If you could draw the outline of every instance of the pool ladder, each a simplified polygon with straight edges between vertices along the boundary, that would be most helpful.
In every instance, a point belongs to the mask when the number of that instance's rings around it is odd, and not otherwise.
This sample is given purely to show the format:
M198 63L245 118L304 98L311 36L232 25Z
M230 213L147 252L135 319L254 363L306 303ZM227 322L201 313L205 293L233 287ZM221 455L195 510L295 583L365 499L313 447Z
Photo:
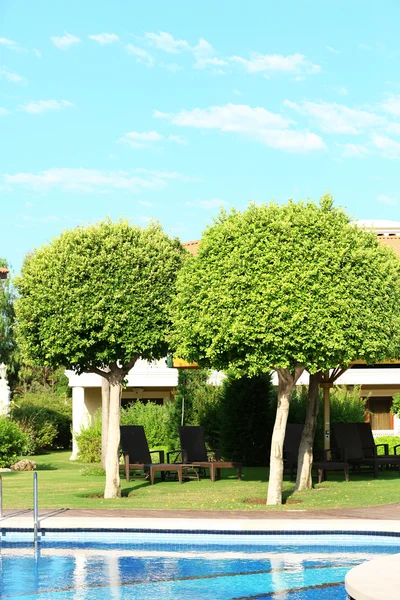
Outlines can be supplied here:
M34 501L33 512L34 525L33 529L34 537L34 543L36 547L38 540L39 517L38 516L38 476L36 470L33 475L33 503ZM2 476L0 473L0 518L4 517L3 510L3 485Z

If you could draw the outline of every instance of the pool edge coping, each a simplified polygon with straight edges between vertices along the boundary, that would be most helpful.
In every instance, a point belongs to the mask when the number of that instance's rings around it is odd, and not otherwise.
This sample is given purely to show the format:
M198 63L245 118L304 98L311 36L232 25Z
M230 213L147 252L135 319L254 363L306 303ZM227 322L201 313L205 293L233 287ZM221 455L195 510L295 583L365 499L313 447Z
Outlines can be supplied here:
M279 533L283 534L342 533L378 535L387 535L400 536L400 520L350 519L324 519L320 521L309 519L286 520L282 519L273 519L265 520L257 519L247 520L238 518L224 519L214 519L166 518L110 517L106 518L90 517L69 517L45 516L39 519L38 527L40 531L64 532L81 531L93 532L97 531L124 532L147 532L168 533L172 532L201 533L275 534ZM16 531L33 532L34 526L32 517L7 516L0 519L0 529L2 533Z

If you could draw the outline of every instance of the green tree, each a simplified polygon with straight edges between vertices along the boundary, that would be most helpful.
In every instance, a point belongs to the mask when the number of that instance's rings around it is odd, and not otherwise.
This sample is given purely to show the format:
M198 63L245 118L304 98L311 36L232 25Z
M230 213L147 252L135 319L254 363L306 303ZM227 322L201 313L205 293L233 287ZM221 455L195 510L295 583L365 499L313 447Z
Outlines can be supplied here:
M169 306L175 291L175 279L186 253L177 239L171 240L156 223L144 229L131 225L126 221L113 222L109 220L88 227L65 231L57 238L26 257L17 284L20 297L17 303L19 334L24 353L34 363L54 367L62 365L79 373L88 372L96 373L107 379L110 385L110 397L106 465L105 498L120 497L120 486L118 457L121 391L124 379L139 358L150 360L160 358L167 353L167 331L170 325Z
M23 394L40 392L54 394L58 396L65 397L71 396L71 389L69 388L68 379L65 374L65 368L61 367L54 369L45 366L43 367L27 363L23 363L19 365L18 376L18 384L14 392L19 395Z
M278 376L278 401L271 446L270 473L267 504L280 504L282 500L283 463L282 454L290 397L297 380L305 368L312 374L339 366L347 366L357 358L370 364L399 354L400 316L400 263L392 252L381 247L372 233L356 228L342 210L333 207L332 198L326 194L318 205L310 201L297 203L290 201L286 204L252 205L242 213L233 210L230 214L222 211L214 224L207 229L200 244L198 256L189 258L178 278L178 292L173 312L175 330L173 339L177 354L183 358L219 369L227 369L253 376L275 369ZM306 438L303 448L305 471L310 471L313 444Z
M275 395L272 384L270 374L265 374L251 378L243 377L238 379L229 376L223 381L221 395L221 448L223 455L227 458L240 460L246 465L258 465L266 466L269 448L269 437L267 433L270 429L271 418L269 414L270 404Z
M15 311L14 307L15 293L10 277L6 279L0 279L0 363L4 362L8 368L8 378L10 382L10 386L13 387L16 381L18 368L18 355L14 329L15 323ZM8 262L4 259L0 257L0 267L10 269Z
M206 441L211 448L219 447L220 433L220 386L215 386L208 383L210 375L210 369L180 369L178 373L178 385L174 400L169 407L168 440L169 446L174 449L179 448L178 427L182 425L202 425L204 428Z

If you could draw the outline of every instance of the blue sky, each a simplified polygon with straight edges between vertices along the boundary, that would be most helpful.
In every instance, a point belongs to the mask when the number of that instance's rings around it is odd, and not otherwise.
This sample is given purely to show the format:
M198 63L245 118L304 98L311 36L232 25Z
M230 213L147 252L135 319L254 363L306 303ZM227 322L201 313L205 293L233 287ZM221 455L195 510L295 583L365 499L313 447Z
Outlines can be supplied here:
M7 258L18 272L25 254L68 227L103 218L125 216L142 225L156 217L170 234L185 240L197 239L221 206L243 208L252 200L261 202L320 197L329 188L337 203L346 207L355 218L380 218L400 220L398 178L400 151L400 40L398 34L400 6L397 0L360 0L330 2L289 0L283 3L260 0L177 1L79 0L0 0L0 256Z

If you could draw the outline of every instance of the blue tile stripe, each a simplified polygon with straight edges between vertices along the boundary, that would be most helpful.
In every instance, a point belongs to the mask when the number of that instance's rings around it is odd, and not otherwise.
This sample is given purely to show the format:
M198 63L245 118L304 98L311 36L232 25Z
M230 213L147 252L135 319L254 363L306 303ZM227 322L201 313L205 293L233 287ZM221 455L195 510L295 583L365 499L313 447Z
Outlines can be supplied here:
M400 532L365 531L359 530L320 530L316 531L310 530L242 530L237 530L177 529L137 528L126 528L122 529L108 528L55 528L47 527L38 529L38 533L44 535L48 533L138 533L169 534L209 535L246 536L324 536L328 535L337 536L343 536L341 535L392 537L400 538ZM9 533L33 533L33 528L6 528L1 528L1 535L5 536Z

